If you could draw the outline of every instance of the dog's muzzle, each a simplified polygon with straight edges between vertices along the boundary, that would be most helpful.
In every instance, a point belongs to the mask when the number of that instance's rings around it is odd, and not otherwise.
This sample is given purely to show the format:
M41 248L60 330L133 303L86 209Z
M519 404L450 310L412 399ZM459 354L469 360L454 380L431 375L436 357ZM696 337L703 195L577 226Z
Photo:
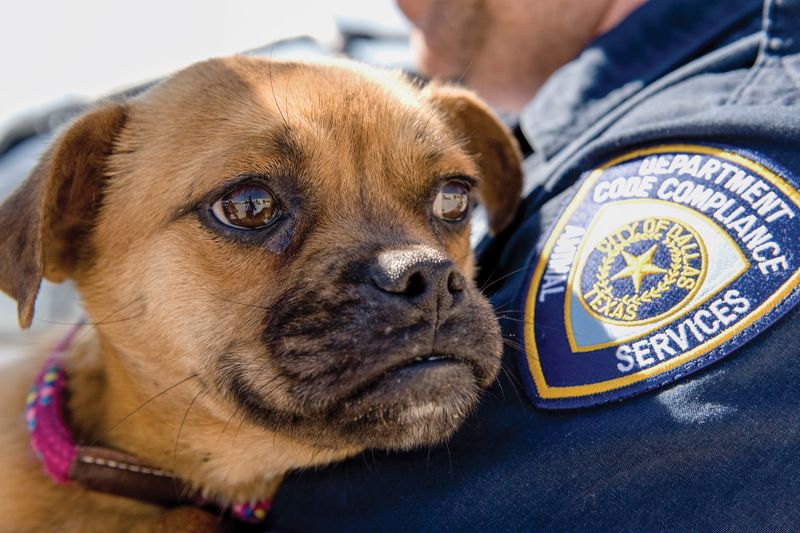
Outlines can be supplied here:
M502 339L491 306L472 283L468 282L450 257L430 246L419 244L392 246L365 245L305 261L314 266L286 288L267 313L263 341L270 356L271 376L258 375L259 364L247 365L236 378L240 398L254 417L277 429L288 423L295 435L303 429L330 442L345 442L376 447L407 447L441 440L456 428L476 402L481 389L492 382L499 368ZM279 401L280 413L267 417Z

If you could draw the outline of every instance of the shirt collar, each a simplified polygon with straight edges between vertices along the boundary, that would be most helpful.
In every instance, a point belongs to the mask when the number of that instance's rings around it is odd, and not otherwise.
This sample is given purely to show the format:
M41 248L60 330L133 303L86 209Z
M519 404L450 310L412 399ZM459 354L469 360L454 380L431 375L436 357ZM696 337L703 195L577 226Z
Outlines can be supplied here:
M727 34L761 11L763 0L649 0L616 27L596 40L573 61L555 73L523 111L520 120L520 127L534 150L541 157L548 159L598 119L636 92L681 65L685 64L711 47L720 46Z

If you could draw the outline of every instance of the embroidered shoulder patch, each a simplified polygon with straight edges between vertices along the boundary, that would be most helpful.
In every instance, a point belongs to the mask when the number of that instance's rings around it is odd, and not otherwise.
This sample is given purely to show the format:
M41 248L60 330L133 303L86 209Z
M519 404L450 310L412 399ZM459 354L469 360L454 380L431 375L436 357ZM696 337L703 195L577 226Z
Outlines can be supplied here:
M530 269L524 303L523 331L525 351L523 372L533 403L542 408L557 409L589 406L631 396L664 385L724 357L766 328L797 302L800 277L800 194L787 178L767 168L754 157L725 148L671 144L626 154L589 173L564 209Z

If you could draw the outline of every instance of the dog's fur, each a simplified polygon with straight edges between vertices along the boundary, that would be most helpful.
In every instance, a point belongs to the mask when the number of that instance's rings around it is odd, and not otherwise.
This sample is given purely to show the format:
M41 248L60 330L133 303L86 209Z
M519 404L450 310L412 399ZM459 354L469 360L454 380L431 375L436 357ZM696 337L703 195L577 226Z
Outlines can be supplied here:
M217 500L234 501L268 497L285 471L339 460L367 448L402 449L439 442L455 430L498 371L502 340L490 306L471 283L456 294L450 310L376 290L370 280L377 260L448 263L452 276L473 276L468 222L448 224L431 216L431 203L444 177L473 177L493 231L500 231L512 219L521 189L520 155L508 131L469 91L434 84L421 89L400 76L345 62L312 65L239 57L207 61L180 72L131 101L102 103L64 130L23 185L0 206L0 287L18 301L20 325L28 327L41 278L75 281L90 323L68 354L70 424L81 442L100 442L177 473ZM27 390L49 350L45 348L0 373L0 473L0 529L24 530L193 530L215 527L216 519L190 508L167 510L147 504L50 482L31 453L22 414ZM208 206L242 175L265 180L284 206L285 218L267 231L233 232L212 221ZM446 354L446 364L411 364L416 357Z

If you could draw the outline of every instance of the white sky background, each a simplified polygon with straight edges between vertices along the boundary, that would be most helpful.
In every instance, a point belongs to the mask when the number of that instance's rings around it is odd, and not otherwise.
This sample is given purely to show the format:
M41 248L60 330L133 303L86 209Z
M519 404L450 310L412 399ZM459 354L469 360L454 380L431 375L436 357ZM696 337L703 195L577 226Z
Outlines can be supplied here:
M0 133L17 117L71 98L89 99L160 77L202 59L258 48L278 39L300 35L313 35L324 43L336 37L335 21L337 17L353 22L396 32L406 32L407 24L391 0L228 0L224 1L196 0L0 0ZM20 341L16 319L16 304L0 292L0 362L4 355L19 353L18 346L3 343ZM40 292L34 326L46 328L46 320L59 317L55 310L71 300L71 296L54 296L62 287L51 287Z
M335 17L341 16L400 30L406 26L392 0L228 0L224 1L196 0L3 0L0 4L0 130L18 114L70 96L93 97L158 77L199 60L220 55L226 55L259 47L277 39L302 34L312 34L324 40L335 38Z

